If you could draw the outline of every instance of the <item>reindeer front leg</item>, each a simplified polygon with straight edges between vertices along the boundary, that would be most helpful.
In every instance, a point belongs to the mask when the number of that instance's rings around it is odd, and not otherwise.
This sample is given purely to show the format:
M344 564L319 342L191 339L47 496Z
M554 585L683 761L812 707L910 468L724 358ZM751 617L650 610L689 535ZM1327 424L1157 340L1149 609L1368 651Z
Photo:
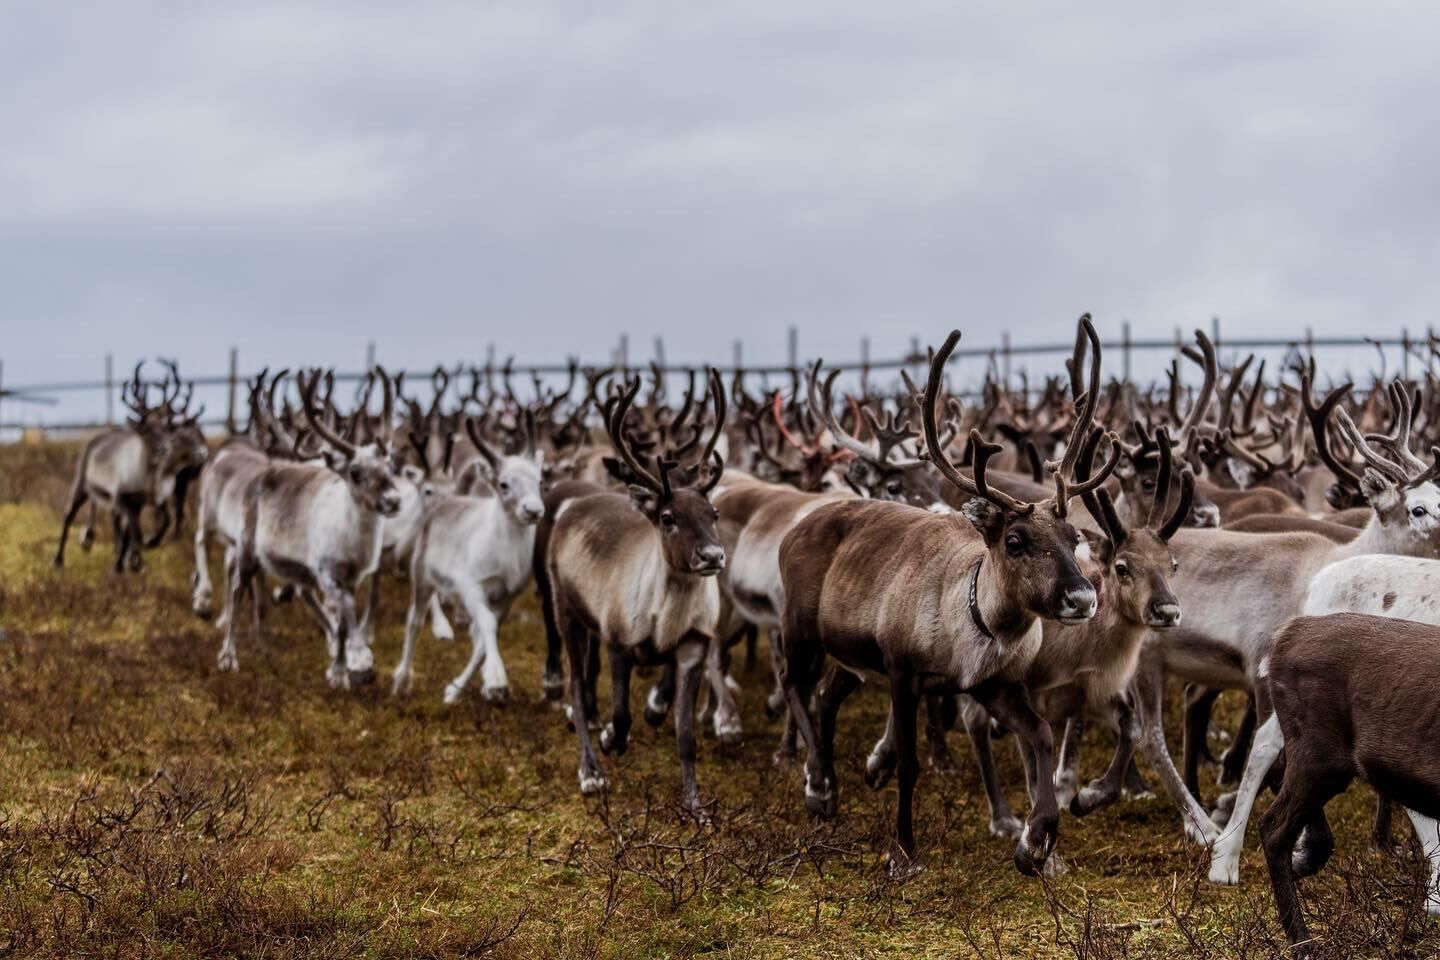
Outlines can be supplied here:
M1015 839L1020 839L1024 826L1013 811L999 782L993 756L991 725L991 717L972 697L966 697L962 704L961 716L972 746L986 794L990 814L989 831L992 836Z
M676 686L675 720L677 752L681 768L681 802L697 817L702 813L695 773L696 750L695 725L695 709L706 653L712 639L691 630L675 648Z
M1014 854L1015 865L1022 874L1035 877L1041 873L1056 842L1059 818L1053 782L1053 736L1048 723L1035 712L1023 685L998 680L985 683L970 692L995 718L1019 736L1025 749L1030 753L1035 771L1034 795L1031 815Z
M161 545L171 525L171 513L167 502L162 502L154 508L157 520L157 528L154 534L144 542L144 549L154 549Z
M1086 816L1117 801L1122 793L1127 773L1133 760L1136 728L1131 707L1123 694L1111 699L1110 708L1118 724L1118 735L1116 747L1109 767L1102 777L1090 783L1071 799L1069 806L1071 813L1078 817Z

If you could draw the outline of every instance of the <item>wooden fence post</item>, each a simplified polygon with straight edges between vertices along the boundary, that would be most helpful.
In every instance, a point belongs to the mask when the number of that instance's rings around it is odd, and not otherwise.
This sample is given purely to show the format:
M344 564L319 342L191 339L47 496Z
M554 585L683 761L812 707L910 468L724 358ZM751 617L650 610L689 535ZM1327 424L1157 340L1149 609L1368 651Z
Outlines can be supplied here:
M113 363L113 354L107 353L104 359L105 399L106 421L107 426L113 426L115 422L114 410L115 390Z
M227 403L226 428L228 434L235 435L237 426L236 413L238 372L238 349L232 346L229 350L229 364L227 382L228 392Z

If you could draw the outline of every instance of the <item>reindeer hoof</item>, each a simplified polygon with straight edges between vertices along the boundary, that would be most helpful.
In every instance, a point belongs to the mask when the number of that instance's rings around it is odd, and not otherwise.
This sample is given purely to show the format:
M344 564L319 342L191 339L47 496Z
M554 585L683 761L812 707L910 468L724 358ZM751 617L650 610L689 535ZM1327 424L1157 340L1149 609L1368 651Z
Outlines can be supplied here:
M893 844L887 860L886 868L889 878L895 882L904 882L924 872L926 868L918 856L912 856L905 853L898 845Z
M596 772L587 772L583 770L579 772L579 782L581 795L590 796L605 792L608 788L608 782L604 776Z
M807 808L812 815L824 819L832 819L838 814L838 803L833 784L826 782L821 790L812 788L810 775L807 769L805 777L805 801Z
M222 672L230 672L238 670L238 661L234 652L228 651L222 651L217 657L217 669Z
M445 687L442 700L445 705L452 705L459 701L464 691L464 687L456 684L452 682Z
M1012 815L991 820L988 828L991 835L998 838L1018 840L1023 834L1024 827L1022 822Z
M618 756L622 756L628 748L628 737L622 737L618 736L612 724L607 723L601 730L599 736L599 742L602 752Z
M668 715L668 704L664 710L653 708L651 704L648 700L643 712L644 721L652 727L658 727L664 724Z
M412 678L410 673L397 671L392 678L392 696L398 697L408 695L411 690Z
M864 777L865 784L873 791L877 791L883 788L890 780L895 772L897 760L893 753L877 750L871 753L867 759Z
M82 532L79 541L81 547L85 552L89 552L97 539L93 528L87 526Z
M1239 884L1239 871L1240 864L1238 855L1216 852L1212 856L1209 869L1208 878L1211 883L1220 886L1235 886Z
M356 689L371 686L376 682L376 672L372 667L360 670L347 670L347 686L351 689Z
M562 699L565 691L563 674L554 674L547 672L543 675L542 683L545 699L549 701L557 701Z
M482 688L482 698L486 701L492 703L504 703L508 702L509 696L509 691L508 686L496 686Z
M127 564L130 571L136 573L140 572L143 567L143 560L139 551L133 551L129 554Z
M326 674L327 682L332 689L338 689L342 687L347 683L348 675L343 667L332 666L328 669Z

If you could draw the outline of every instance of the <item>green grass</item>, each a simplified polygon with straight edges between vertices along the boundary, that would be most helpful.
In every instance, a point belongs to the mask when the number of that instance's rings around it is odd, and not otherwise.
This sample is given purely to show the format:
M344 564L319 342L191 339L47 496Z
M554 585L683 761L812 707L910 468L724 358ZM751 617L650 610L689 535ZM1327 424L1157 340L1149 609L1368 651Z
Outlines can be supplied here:
M882 865L893 818L894 787L873 795L860 780L864 755L883 726L885 697L862 690L845 709L839 739L841 816L822 824L805 814L798 770L771 765L777 727L763 718L764 674L742 674L746 743L730 751L704 740L698 776L715 821L702 827L677 814L673 731L638 725L626 757L604 759L613 792L590 801L577 794L575 737L538 691L544 639L533 599L518 605L500 637L512 681L511 703L440 705L441 688L462 666L469 644L421 639L413 696L391 699L386 671L398 658L406 589L390 582L376 652L381 684L353 694L326 687L324 641L297 606L275 608L259 646L241 640L239 673L216 673L217 631L188 612L189 543L149 552L144 574L112 576L108 536L88 555L75 546L63 572L50 567L73 447L0 448L0 799L0 951L16 956L531 957L1218 957L1282 955L1262 859L1248 849L1239 890L1210 888L1167 800L1131 801L1084 821L1063 818L1059 851L1069 871L1050 883L1021 878L1010 863L1011 842L989 838L984 799L962 735L951 734L960 773L922 776L916 814L927 871L904 885L888 883ZM1371 796L1358 789L1331 807L1342 850L1324 876L1302 887L1335 956L1436 956L1440 941L1418 913L1421 868L1414 858L1384 859L1366 850ZM1001 767L1017 807L1025 800L1012 746L1000 744ZM1099 738L1086 746L1085 770L1098 773L1108 748Z

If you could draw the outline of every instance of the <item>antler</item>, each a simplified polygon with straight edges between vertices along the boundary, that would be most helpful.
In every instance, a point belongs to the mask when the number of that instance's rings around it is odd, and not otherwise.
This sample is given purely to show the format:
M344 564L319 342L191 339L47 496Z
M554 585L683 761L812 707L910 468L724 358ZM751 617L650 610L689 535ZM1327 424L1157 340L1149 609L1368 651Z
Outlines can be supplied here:
M641 386L641 380L637 377L630 379L611 411L606 425L607 433L616 452L640 484L659 494L665 493L669 487L666 480L654 475L641 463L640 459L632 450L624 432L625 421Z
M1101 346L1088 313L1079 318L1080 333L1089 343L1091 355L1088 389L1075 403L1079 408L1065 453L1060 462L1047 464L1055 473L1056 494L1053 507L1056 516L1065 518L1069 500L1102 485L1118 464L1122 451L1117 438L1111 433L1111 449L1108 461L1095 476L1084 480L1078 480L1072 475L1083 443L1090 437L1100 385Z
M331 446L348 456L353 456L356 451L355 446L335 432L326 422L322 411L316 409L315 393L322 378L322 373L318 368L313 370L310 377L306 380L297 375L297 380L301 385L302 404L306 419L311 429Z
M864 458L893 468L908 469L920 466L924 461L920 458L895 460L887 460L886 456L890 451L882 447L876 449L858 440L844 429L834 415L832 390L834 383L840 373L838 369L830 371L817 393L817 382L823 361L817 360L809 372L808 383L808 395L811 408L830 432L838 445ZM877 447L880 442L877 435Z
M1023 515L1033 513L1036 504L1021 501L1002 491L989 488L985 481L986 464L990 457L1002 449L1001 445L986 443L977 430L972 429L970 435L970 447L974 457L973 480L964 476L948 457L941 443L936 420L936 407L944 375L945 364L962 336L959 330L953 330L933 357L922 405L922 425L928 457L943 476L957 487L973 496L986 500L1004 509ZM867 451L864 456L873 456Z
M1191 437L1203 421L1214 389L1218 373L1218 360L1214 346L1202 330L1197 329L1194 334L1200 350L1187 346L1181 351L1185 356L1201 366L1204 372L1204 379L1193 406L1180 429L1177 444L1182 448L1188 446Z
M1349 393L1354 385L1347 383L1333 389L1319 406L1315 406L1312 393L1312 371L1302 369L1300 397L1303 411L1310 424L1318 455L1340 482L1354 489L1360 489L1360 478L1353 470L1339 460L1331 449L1328 440L1328 422L1332 413Z

